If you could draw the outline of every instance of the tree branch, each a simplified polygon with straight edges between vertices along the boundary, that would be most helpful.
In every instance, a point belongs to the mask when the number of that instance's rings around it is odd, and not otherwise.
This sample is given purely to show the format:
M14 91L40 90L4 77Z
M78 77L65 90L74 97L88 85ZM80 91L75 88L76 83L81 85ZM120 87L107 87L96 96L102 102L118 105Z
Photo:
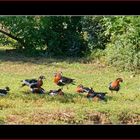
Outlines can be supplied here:
M23 45L24 45L24 42L19 38L18 38L11 34L6 32L6 31L0 29L0 32L4 34L17 41Z

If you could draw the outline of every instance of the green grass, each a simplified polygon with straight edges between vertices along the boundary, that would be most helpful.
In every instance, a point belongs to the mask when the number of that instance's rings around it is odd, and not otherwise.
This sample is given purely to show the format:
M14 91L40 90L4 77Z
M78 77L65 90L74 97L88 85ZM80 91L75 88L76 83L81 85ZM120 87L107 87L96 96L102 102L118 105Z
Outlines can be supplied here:
M85 64L80 62L80 60L76 60L68 59L66 60L46 58L29 58L17 53L6 53L1 46L0 51L0 78L1 76L0 88L7 86L9 86L11 90L8 95L4 97L0 97L0 124L140 124L140 75L136 75L135 77L131 77L131 73L127 72L120 72L113 68L99 65L95 63L91 64ZM53 83L53 73L57 71L62 71L64 75L72 78L76 79L76 85L70 85L69 89L65 88L64 89L65 96L63 97L58 96L52 97L46 94L44 95L39 95L30 93L28 87L20 88L21 84L21 80L29 78L37 78L41 75L47 76L44 82L43 88L47 91L51 89L58 89L59 87ZM82 84L86 86L91 87L96 91L108 92L107 97L107 102L94 102L86 98L86 94L80 95L75 92L77 84ZM109 92L108 87L109 82L119 77L123 77L124 81L121 85L121 89L119 93L113 93L113 95Z

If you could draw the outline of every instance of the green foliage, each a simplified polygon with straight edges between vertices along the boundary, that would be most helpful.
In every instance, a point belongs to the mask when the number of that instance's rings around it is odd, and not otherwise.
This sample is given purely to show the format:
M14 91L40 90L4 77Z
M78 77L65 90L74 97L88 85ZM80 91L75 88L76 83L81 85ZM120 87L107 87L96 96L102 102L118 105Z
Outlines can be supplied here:
M10 44L26 54L35 55L50 56L63 58L64 57L86 57L88 62L94 60L104 60L109 65L115 66L117 69L133 71L139 71L140 67L140 31L140 16L18 16L0 16L0 43L5 44L5 45Z
M55 56L83 56L86 52L87 50L86 45L87 47L86 42L83 38L82 33L81 35L82 27L82 26L80 22L81 21L81 17L47 17L40 19L42 20L42 24L45 25L43 30L47 32L44 32L44 33L46 37L48 50L47 48L47 54Z
M110 64L114 66L118 69L124 70L135 71L140 70L140 51L137 51L137 46L135 46L129 42L126 42L123 40L123 44L120 39L119 37L118 41L117 39L114 44L108 44L108 46L106 50L106 56L108 64ZM123 38L122 36L121 39L124 39Z
M16 48L24 50L27 53L34 54L38 52L53 56L80 56L84 55L87 48L86 47L86 43L81 33L82 29L81 22L80 24L81 17L73 17L53 16L49 17L45 16L18 16L20 17L15 16L9 17L5 17L1 16L0 19L2 27L3 30L11 35L13 39L17 40L19 44Z
M105 23L103 19L105 18L102 16L86 16L84 17L83 18L82 22L83 28L83 32L87 33L86 34L86 38L88 42L88 46L90 49L90 51L94 51L94 49L105 49L105 47L109 40L109 36L105 35L106 27L104 25Z
M39 32L40 26L40 25L38 21L39 19L38 17L28 16L13 16L9 17L0 17L1 23L4 29L18 39L15 39L18 41L19 45L16 45L16 48L25 50L28 53L33 53L38 48L42 49L44 43L43 37L40 31Z
M139 25L140 21L140 17L124 16L117 17L119 16L115 17L111 17L103 19L106 21L106 26L109 28L106 30L106 34L110 34L110 41L107 45L106 52L107 63L112 65L116 67L117 69L133 71L137 71L140 70L140 45L139 47L140 41L140 37L139 39L140 31Z

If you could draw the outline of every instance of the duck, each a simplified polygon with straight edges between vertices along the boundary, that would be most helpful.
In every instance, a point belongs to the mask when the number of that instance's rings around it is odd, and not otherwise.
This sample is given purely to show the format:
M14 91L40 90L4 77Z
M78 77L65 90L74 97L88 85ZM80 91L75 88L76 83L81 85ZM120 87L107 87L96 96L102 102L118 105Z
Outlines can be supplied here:
M43 84L43 79L46 79L45 76L41 75L42 76L39 76L38 80L34 79L27 79L20 81L22 82L22 86L21 87L27 86L31 88L31 89L34 88L40 88Z
M8 87L3 88L5 89L0 89L0 96L4 96L7 95L10 90L10 88Z
M81 93L87 92L85 93L93 92L93 88L91 88L85 87L81 84L77 86L76 91L76 92Z
M49 95L53 96L58 95L59 95L63 96L64 94L62 90L63 89L59 89L57 90L51 90L49 91Z
M122 78L118 78L114 81L109 83L109 89L111 92L112 94L114 90L115 92L116 90L116 94L120 89L120 82L123 82L123 79Z
M30 88L31 92L34 93L45 94L46 92L43 88L39 87L41 88Z
M106 92L90 92L87 94L87 98L89 99L93 98L92 99L97 101L102 100L106 100L105 95L108 93Z
M75 85L75 79L73 79L68 77L62 76L62 72L56 72L58 73L54 73L54 83L59 86L62 87L66 85L67 87L68 90L68 85L71 84Z
M87 94L87 96L85 96L89 99L98 100L105 100L105 94L106 96L107 92L102 93L104 92L96 92L92 89L94 88L84 87L84 86L80 84L81 85L78 85L76 90L78 93L82 93L86 92Z

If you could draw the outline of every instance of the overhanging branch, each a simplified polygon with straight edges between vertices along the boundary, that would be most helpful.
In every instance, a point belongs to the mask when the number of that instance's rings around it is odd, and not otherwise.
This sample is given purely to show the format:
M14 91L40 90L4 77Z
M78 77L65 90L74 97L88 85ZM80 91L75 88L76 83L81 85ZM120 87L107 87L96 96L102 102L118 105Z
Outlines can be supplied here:
M6 31L0 29L0 33L2 33L13 39L17 41L23 45L24 45L24 42L19 38L18 38L11 34L6 32Z

